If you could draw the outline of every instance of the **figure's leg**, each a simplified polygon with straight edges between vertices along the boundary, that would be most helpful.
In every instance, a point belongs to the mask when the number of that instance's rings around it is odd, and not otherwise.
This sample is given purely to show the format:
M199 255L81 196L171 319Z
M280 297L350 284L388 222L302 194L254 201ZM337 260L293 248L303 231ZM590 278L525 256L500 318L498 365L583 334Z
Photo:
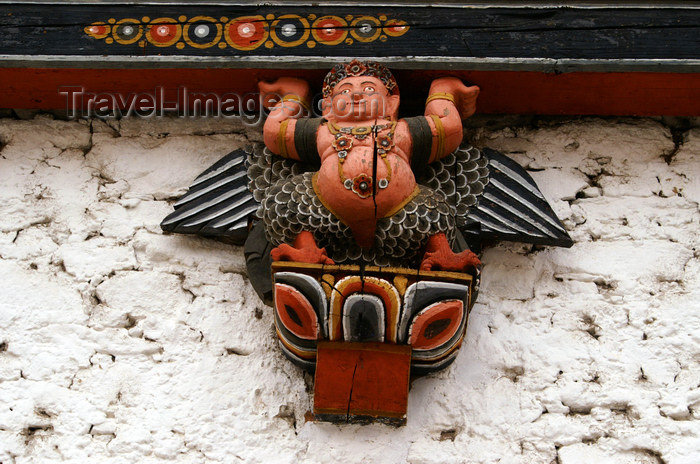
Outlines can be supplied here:
M442 232L448 242L453 241L455 236L455 225L454 216L443 193L421 185L419 193L400 210L392 216L378 221L377 228L378 258L386 261L389 265L394 266L417 268L421 262L422 251L429 238Z
M337 235L333 233L332 227L335 223L331 214L316 197L311 180L312 173L305 173L283 179L270 186L261 203L261 214L267 237L274 247L270 255L274 261L286 260L318 264L333 264L334 262L326 251L326 247L334 244L333 238Z
M457 233L453 209L442 191L429 188L421 185L419 194L392 217L380 220L377 227L379 248L377 258L386 260L390 265L418 267L423 270L444 270L477 273L480 262L474 253L468 250L455 254L450 247Z

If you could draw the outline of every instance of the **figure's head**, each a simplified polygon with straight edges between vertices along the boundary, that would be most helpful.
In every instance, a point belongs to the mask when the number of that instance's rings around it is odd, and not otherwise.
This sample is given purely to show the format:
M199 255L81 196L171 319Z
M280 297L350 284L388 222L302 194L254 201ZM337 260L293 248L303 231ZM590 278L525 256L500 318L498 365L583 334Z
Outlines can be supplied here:
M400 97L395 78L387 68L381 64L373 61L361 62L356 60L346 64L341 63L334 66L324 79L323 94L323 112L325 119L345 121L359 121L383 117L390 119L396 119Z

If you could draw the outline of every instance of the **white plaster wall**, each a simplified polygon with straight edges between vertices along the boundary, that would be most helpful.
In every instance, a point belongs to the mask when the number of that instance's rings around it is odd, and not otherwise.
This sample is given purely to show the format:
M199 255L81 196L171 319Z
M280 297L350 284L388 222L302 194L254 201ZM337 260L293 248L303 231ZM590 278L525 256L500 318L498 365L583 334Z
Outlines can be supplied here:
M412 382L406 427L338 425L308 421L313 380L283 358L274 338L272 311L259 301L247 280L241 248L194 237L162 235L158 224L197 174L224 154L261 136L233 121L180 119L65 122L38 115L34 120L0 119L0 463L369 463L536 463L697 464L700 460L700 274L699 263L700 129L677 133L676 147L669 128L654 120L575 119L517 126L495 119L500 128L470 130L474 144L501 149L528 167L577 243L568 250L505 243L485 251L483 289L470 317L467 340L455 364L444 372Z

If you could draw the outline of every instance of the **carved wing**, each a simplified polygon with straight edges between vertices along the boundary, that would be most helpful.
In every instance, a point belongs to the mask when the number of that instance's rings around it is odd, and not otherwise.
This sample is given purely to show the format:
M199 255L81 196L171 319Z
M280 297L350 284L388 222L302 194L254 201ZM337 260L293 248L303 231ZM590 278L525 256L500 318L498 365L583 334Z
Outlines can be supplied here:
M203 172L194 180L187 193L174 204L175 211L168 215L161 223L161 228L167 232L224 237L242 245L248 235L248 218L257 211L259 205L248 187L247 159L250 152L239 149L230 153Z
M497 151L485 147L482 152L488 160L489 175L487 183L476 207L471 208L467 217L468 223L462 232L469 233L477 232L480 237L566 247L574 245L572 240L531 177L519 164Z
M500 152L487 148L481 150L464 144L459 150L428 167L418 181L446 195L454 210L456 225L470 243L475 244L485 240L504 240L558 246L570 247L573 242L530 175L518 164Z
M313 169L313 167L297 161L273 155L267 148L257 146L250 149L233 151L204 171L191 184L187 193L174 204L175 211L167 216L161 223L161 228L167 232L199 235L224 238L237 244L243 244L248 236L250 218L257 218L258 209L269 188L276 182Z

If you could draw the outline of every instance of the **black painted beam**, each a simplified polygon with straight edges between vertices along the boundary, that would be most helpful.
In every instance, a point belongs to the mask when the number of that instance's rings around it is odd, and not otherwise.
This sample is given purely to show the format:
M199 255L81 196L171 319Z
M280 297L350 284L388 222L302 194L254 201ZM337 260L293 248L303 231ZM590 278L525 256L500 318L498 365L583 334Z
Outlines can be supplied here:
M511 2L469 3L449 2L439 6L390 4L383 6L372 4L322 3L319 7L289 2L243 3L220 2L216 4L189 1L176 4L163 2L113 2L81 3L0 2L0 66L9 67L216 67L269 67L324 68L342 58L380 57L395 68L567 71L582 70L681 72L700 71L700 8L697 2L670 3L666 2L605 3L597 2Z

